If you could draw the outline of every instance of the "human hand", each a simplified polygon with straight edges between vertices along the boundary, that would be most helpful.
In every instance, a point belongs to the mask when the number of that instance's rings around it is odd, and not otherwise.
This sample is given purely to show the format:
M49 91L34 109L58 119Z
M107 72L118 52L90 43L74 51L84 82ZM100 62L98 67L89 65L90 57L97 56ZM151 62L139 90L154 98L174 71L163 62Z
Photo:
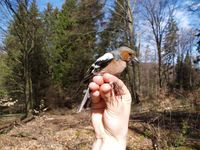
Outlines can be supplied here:
M96 140L93 145L93 149L96 150L105 150L110 149L121 150L126 148L126 138L128 130L128 123L130 114L131 102L131 96L129 91L123 82L119 79L111 74L106 73L102 75L104 76L96 76L93 78L93 82L89 83L89 87L92 92L91 91L92 105L92 122L96 135ZM117 92L114 90L117 89Z

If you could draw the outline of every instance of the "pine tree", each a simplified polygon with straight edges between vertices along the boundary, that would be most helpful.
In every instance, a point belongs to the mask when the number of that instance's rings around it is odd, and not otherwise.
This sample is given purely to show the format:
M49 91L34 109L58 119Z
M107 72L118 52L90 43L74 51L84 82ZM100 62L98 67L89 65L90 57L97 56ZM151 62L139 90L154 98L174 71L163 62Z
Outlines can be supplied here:
M101 49L109 50L107 51L115 49L123 45L127 45L128 47L127 38L128 40L126 28L126 15L127 15L124 9L125 7L126 9L126 1L120 0L117 1L115 1L114 6L114 10L110 10L111 12L111 16L107 25L103 32L101 33L99 46L103 48Z
M44 48L44 52L46 56L47 62L49 67L48 70L51 77L51 81L53 85L55 83L57 78L55 77L56 71L55 72L57 62L59 58L59 53L57 50L56 45L56 41L60 40L58 39L56 31L57 29L58 16L59 12L58 8L53 9L52 5L49 3L48 2L46 10L44 11L42 15L43 25L43 32Z
M44 81L46 81L48 74L47 64L44 56L43 49L42 24L38 10L36 4L36 0L31 3L26 3L26 1L19 1L18 4L18 8L16 12L12 12L15 14L14 20L10 23L9 33L6 39L5 44L7 50L8 56L8 65L11 71L10 75L7 79L7 87L9 91L10 95L15 96L23 101L25 105L25 111L27 115L31 114L34 108L38 108L39 102L41 97L38 91L43 88L42 85ZM10 9L14 11L11 7ZM12 5L9 6L12 7Z
M28 28L29 24L28 13L28 7L24 1L22 1L18 3L18 9L16 12L12 12L16 14L13 20L10 25L9 29L9 33L6 38L5 42L5 46L7 50L8 56L8 58L7 63L11 71L11 75L7 77L7 81L6 86L8 90L10 95L15 98L16 97L20 100L24 102L25 106L25 111L28 115L31 108L31 93L30 78L29 71L30 73L29 62L29 55L32 48L31 38L30 31Z
M0 100L6 96L7 96L7 91L5 87L5 81L6 77L10 74L10 71L6 63L7 58L7 54L5 53L0 52L0 71L1 69L0 76Z
M184 59L179 56L178 56L177 60L176 69L176 78L175 82L176 84L176 88L180 89L181 90L192 90L199 84L198 75L194 69L192 65L191 57L188 52L187 53Z
M39 14L36 3L34 0L31 4L30 9L30 18L32 22L32 23L30 26L32 32L31 32L34 38L34 44L32 52L30 54L30 71L32 83L33 103L33 108L39 110L41 100L45 93L43 92L46 87L47 89L47 87L49 83L49 76L50 78L49 71L47 61L47 53L45 53L44 44L43 27L42 29L43 26L40 14Z
M169 84L175 79L175 70L174 70L176 54L177 50L178 40L178 28L176 22L173 18L171 18L168 23L168 25L166 29L166 34L164 40L164 47L163 45L164 55L162 56L163 58L163 72L165 76L165 79L168 85ZM171 78L171 74L172 72L172 76Z
M56 51L57 55L55 55L54 59L56 63L53 67L53 80L58 84L69 86L74 82L73 79L73 71L74 67L71 61L70 60L72 55L71 54L74 50L78 49L78 46L76 36L77 16L77 12L78 10L77 5L75 0L71 0L67 1L63 4L61 12L59 12L58 17L58 21L56 25L56 36L57 36L55 40L56 42Z
M69 94L74 92L80 85L82 78L83 80L84 74L88 68L94 60L94 57L97 52L96 50L96 34L98 29L96 25L97 21L100 16L101 5L99 1L93 0L84 0L80 1L72 0L68 0L63 4L61 12L59 14L57 28L57 36L59 40L57 40L57 50L59 53L59 57L56 69L56 77L59 81L62 86L66 88Z
M185 59L183 65L183 69L184 71L182 77L183 75L182 81L183 79L183 89L188 90L192 89L192 75L193 77L192 72L193 74L192 69L191 57L188 52L185 57Z
M182 90L183 86L183 61L180 55L179 57L178 55L177 59L177 63L175 67L176 72L175 87Z

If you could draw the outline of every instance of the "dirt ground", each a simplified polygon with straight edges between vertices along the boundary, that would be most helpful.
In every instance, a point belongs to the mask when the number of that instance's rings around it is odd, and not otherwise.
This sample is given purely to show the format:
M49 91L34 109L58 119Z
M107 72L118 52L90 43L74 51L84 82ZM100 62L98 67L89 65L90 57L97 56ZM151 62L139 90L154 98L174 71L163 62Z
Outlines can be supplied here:
M53 111L41 114L40 116L36 116L35 119L25 124L15 126L12 130L5 134L0 134L0 149L3 150L87 150L91 149L92 144L94 140L94 134L90 119L90 113L86 112L79 114L74 113L71 111L61 110L63 111ZM137 133L130 129L129 128L128 137L128 143L127 150L151 150L152 145L151 140ZM138 122L136 125L137 126Z

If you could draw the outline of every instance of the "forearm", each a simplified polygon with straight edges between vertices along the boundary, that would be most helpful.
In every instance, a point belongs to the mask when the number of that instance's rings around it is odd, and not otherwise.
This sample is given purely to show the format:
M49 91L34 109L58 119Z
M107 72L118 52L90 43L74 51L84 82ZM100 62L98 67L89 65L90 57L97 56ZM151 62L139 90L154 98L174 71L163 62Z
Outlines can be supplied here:
M92 150L112 150L110 149L117 150L125 150L126 148L126 139L120 140L118 140L112 137L107 137L109 138L101 139L96 139L96 140L93 145Z

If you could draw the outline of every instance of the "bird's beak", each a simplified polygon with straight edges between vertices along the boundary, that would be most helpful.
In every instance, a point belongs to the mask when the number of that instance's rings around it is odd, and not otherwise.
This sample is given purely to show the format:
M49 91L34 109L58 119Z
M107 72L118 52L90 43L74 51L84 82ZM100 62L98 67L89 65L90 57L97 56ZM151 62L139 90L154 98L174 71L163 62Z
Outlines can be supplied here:
M139 63L139 61L137 57L133 57L132 59L132 63L133 62Z

